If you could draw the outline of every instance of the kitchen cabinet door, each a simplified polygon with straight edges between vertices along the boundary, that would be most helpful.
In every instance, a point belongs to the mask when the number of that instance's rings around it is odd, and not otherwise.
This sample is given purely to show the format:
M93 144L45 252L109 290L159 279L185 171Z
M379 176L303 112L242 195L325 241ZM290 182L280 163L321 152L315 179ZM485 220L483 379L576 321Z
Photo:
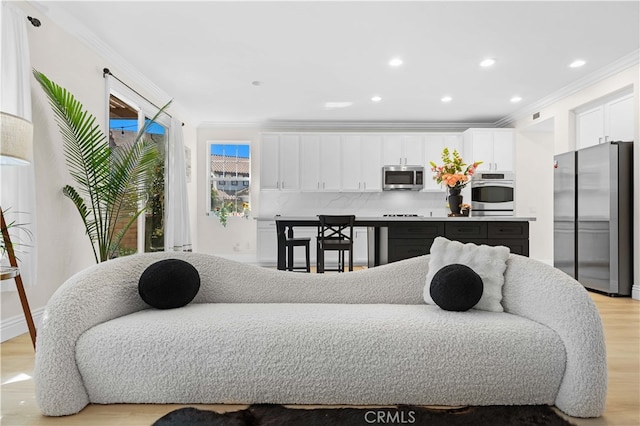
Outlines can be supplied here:
M367 236L368 236L366 227L354 227L354 242L353 251L354 265L368 265L368 243Z
M403 164L403 158L402 139L401 135L395 134L388 135L383 135L383 165L398 165Z
M608 137L607 141L630 141L634 140L634 112L633 95L629 95L607 103L606 113L605 130Z
M424 144L422 136L416 135L408 135L402 137L402 142L403 154L402 158L404 162L401 164L408 165L415 165L424 166L425 162L424 151Z
M363 151L361 141L361 136L357 135L347 135L342 138L341 154L342 160L342 179L341 190L347 192L357 192L362 190L362 182L361 178L362 172L362 157Z
M424 165L424 144L422 135L408 135L394 134L392 135L384 135L383 140L383 159L384 165Z
M347 192L363 192L367 191L372 192L381 191L382 185L382 153L381 149L382 145L382 137L378 135L348 135L342 137L342 191Z
M262 190L279 190L279 135L263 135L261 143L261 165L260 174L261 180L260 185Z
M299 135L282 135L280 143L279 165L280 183L280 190L293 191L299 190Z
M299 139L297 135L263 134L261 142L260 167L260 186L261 190L286 190L293 191L299 189Z
M370 192L378 192L382 190L382 137L378 135L362 135L360 143L360 177L361 185L360 190Z
M471 143L465 146L465 151L467 158L462 157L469 163L477 161L481 161L483 162L478 168L479 171L486 171L493 170L493 135L491 132L483 131L475 132L470 135Z
M634 112L634 99L633 94L628 94L623 96L618 95L613 99L610 98L602 100L600 104L588 106L584 109L580 109L576 111L576 148L579 149L604 143L615 141L630 141L634 139L634 131L636 116Z
M496 131L493 136L493 160L494 170L505 171L512 171L514 168L514 158L515 136L513 131ZM475 159L469 159L468 162L471 163Z
M467 164L478 161L484 162L478 167L478 171L512 171L514 163L513 154L514 156L515 135L513 129L471 129L464 132L464 147L463 158Z
M330 135L310 134L301 136L301 167L300 171L301 187L302 191L313 192L329 191L336 192L340 191L341 161L341 154L340 135Z
M339 192L341 187L341 139L340 135L334 134L329 135L322 135L320 140L319 166L320 174L319 173L320 190L324 191Z
M301 135L300 150L300 162L301 166L300 171L300 186L302 191L311 192L320 191L320 179L319 181L320 169L319 155L320 151L320 135Z
M598 106L598 107L582 112L576 117L577 125L577 147L578 149L599 144L603 141L605 131L604 130L604 106Z
M257 230L257 258L260 265L267 266L272 266L277 264L277 237L275 221L258 221Z

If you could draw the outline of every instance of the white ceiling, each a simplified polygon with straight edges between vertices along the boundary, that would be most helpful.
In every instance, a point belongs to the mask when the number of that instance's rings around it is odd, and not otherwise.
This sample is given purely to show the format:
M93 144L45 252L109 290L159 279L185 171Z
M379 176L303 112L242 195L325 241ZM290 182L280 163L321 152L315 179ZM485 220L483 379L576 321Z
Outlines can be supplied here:
M378 1L304 2L228 2L212 1L110 2L41 2L41 11L70 14L129 64L173 99L189 117L180 118L196 124L207 122L324 121L462 123L493 123L515 113L639 50L640 44L639 1L499 2ZM349 108L325 109L325 101L352 101ZM495 66L483 70L478 63L486 57L496 58ZM568 68L569 63L578 58L588 61L583 68ZM402 67L391 68L387 61L396 56L404 60ZM509 101L514 94L524 98L518 105ZM447 105L439 100L446 94L454 98ZM378 104L369 99L376 93L383 98Z

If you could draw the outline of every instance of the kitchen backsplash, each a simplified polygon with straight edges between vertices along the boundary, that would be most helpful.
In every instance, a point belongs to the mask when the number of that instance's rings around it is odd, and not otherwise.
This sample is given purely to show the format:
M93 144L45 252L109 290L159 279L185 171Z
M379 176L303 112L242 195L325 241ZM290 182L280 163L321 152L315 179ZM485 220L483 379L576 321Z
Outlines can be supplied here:
M349 192L341 193L262 191L260 195L260 217L266 217L278 215L287 216L314 216L320 214L354 214L358 216L380 216L384 214L414 214L426 216L442 217L447 215L448 210L446 206L446 192L391 191L364 193L357 193Z

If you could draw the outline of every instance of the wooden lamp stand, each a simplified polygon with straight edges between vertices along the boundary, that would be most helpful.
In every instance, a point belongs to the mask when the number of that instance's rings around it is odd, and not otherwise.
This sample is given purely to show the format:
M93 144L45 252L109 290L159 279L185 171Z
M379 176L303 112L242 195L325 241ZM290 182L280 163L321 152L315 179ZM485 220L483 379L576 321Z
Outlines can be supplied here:
M33 345L35 351L36 346L36 329L33 320L21 277L18 266L13 247L5 220L4 214L0 206L0 214L2 235L8 255L11 267L6 272L2 269L1 280L13 278L16 284L25 318Z

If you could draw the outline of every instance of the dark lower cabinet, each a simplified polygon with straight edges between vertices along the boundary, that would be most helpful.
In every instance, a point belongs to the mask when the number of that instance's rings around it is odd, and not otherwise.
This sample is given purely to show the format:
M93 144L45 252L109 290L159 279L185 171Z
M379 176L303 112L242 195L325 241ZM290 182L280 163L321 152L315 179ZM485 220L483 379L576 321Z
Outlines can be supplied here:
M392 262L431 253L430 249L436 237L443 236L449 239L466 243L485 244L491 246L503 245L508 247L512 253L529 256L529 222L502 222L458 221L442 222L430 221L428 222L416 222L390 223L388 227L388 261Z
M444 236L444 222L414 222L406 223L395 223L389 224L388 231L388 261L392 262L413 257L429 254L431 246L437 236Z

